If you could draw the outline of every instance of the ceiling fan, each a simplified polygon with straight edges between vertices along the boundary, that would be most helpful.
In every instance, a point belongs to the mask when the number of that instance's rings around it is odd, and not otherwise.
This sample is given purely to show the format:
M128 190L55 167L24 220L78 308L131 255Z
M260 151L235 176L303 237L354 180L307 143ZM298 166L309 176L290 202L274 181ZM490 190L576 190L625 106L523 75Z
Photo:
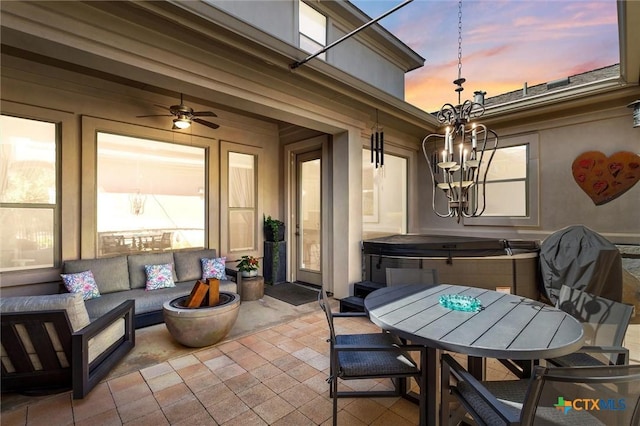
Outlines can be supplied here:
M157 114L137 116L137 118L155 117L162 116L175 117L173 120L173 125L172 129L187 129L194 122L204 125L213 129L219 128L219 125L199 118L200 117L218 117L213 111L195 111L190 107L183 104L183 96L181 93L180 98L180 104L168 107L157 105L156 106L167 109L169 110L170 114Z

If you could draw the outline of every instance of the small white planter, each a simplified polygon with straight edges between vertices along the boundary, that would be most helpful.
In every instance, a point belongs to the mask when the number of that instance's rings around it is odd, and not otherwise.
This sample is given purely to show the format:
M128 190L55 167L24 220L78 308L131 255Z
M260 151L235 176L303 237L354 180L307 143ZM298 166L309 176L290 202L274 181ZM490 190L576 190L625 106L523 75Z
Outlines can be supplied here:
M256 269L257 270L245 271L241 271L241 276L244 277L254 277L258 275L258 270Z

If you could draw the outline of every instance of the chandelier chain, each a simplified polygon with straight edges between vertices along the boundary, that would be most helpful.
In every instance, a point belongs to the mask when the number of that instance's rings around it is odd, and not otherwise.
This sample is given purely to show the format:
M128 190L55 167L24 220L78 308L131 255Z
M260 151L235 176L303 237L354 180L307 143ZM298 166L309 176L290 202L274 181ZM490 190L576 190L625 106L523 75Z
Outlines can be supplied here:
M462 64L462 0L459 1L458 22L458 79L462 78L461 74Z
M461 104L461 93L463 89L461 84L464 83L464 79L462 77L462 19L462 0L459 0L458 11L458 78L455 83L459 86L457 90L458 96L458 104Z

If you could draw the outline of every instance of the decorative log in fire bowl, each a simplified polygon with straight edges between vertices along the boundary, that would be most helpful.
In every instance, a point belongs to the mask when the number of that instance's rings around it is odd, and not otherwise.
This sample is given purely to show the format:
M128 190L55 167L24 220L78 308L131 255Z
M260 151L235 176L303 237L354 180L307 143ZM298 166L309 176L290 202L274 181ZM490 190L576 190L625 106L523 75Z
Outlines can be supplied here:
M163 310L165 323L170 333L177 341L186 346L193 347L202 347L212 345L220 341L227 335L235 323L239 312L240 302L240 296L235 293L220 291L218 304L210 306L206 304L192 307L196 286L191 295L180 297L164 303Z

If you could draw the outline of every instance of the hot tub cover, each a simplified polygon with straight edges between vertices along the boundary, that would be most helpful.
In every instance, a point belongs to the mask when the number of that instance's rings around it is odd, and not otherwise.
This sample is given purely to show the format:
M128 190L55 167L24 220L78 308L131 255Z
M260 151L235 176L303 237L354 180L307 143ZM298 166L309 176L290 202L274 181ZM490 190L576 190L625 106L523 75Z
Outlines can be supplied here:
M433 257L467 257L496 256L527 252L537 252L539 248L538 241L505 240L507 239L454 236L446 236L415 234L398 234L363 241L363 250L365 255L400 256Z
M556 304L561 286L565 284L573 288L616 301L620 302L622 297L622 265L621 256L616 246L597 233L582 225L574 225L556 232L543 241L539 255L543 290L552 303Z

